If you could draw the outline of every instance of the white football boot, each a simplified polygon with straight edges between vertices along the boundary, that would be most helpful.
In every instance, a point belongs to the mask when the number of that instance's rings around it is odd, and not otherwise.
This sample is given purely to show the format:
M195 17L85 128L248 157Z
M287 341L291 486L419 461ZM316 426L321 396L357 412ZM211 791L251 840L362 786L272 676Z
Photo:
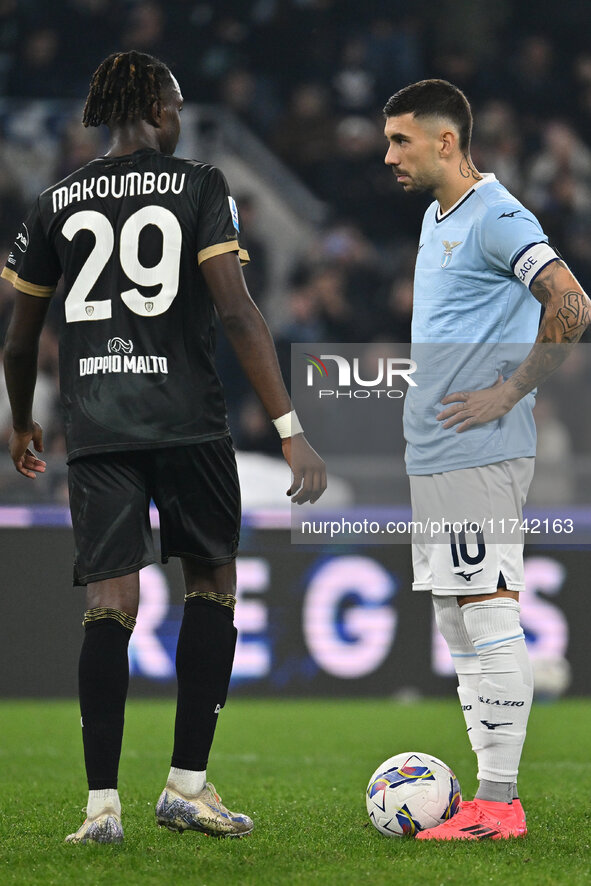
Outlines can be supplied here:
M230 812L223 804L212 783L207 783L201 792L192 798L184 796L169 786L166 786L160 797L156 806L156 821L159 826L178 831L193 830L217 837L241 837L250 833L255 825L248 815Z

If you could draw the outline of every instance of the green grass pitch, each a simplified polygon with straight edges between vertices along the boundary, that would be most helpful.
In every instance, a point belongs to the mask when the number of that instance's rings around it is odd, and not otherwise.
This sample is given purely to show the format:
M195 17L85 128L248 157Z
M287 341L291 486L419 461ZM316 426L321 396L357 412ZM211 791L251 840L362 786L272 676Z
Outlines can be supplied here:
M590 760L591 702L579 700L534 707L519 783L531 833L522 841L438 844L383 837L368 823L363 792L374 768L389 755L408 750L424 750L444 759L457 773L465 796L471 798L476 784L474 763L457 703L450 701L423 701L407 705L376 699L357 701L230 701L221 717L208 772L229 807L249 813L255 820L255 833L241 840L217 840L193 833L177 834L154 826L154 806L168 771L174 706L168 701L129 702L120 777L125 843L119 846L69 846L63 838L81 824L86 797L78 710L76 702L1 702L0 883L32 886L186 884L192 886L356 886L360 884L411 886L475 883L579 886L591 882L590 824L591 768Z

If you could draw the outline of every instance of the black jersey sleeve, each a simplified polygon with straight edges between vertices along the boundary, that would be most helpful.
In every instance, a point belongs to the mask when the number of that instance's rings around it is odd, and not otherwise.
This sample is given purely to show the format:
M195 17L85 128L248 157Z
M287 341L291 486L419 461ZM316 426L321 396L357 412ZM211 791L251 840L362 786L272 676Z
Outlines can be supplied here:
M241 247L239 242L240 224L236 203L230 194L227 181L219 169L212 167L203 181L199 190L197 209L198 216L197 227L198 264L212 257L227 252L237 252L243 265L250 261L247 251Z
M41 297L51 297L61 275L61 269L58 258L44 231L40 214L39 201L37 200L25 220L21 225L1 276L11 282L16 289L28 294Z

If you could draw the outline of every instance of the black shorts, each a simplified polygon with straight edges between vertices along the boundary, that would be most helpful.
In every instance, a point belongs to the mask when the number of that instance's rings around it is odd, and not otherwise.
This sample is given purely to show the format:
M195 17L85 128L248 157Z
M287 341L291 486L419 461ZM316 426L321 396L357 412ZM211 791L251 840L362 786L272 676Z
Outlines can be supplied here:
M147 450L102 453L76 459L69 465L69 493L75 543L74 584L81 585L129 574L156 561L149 517L150 500L154 500L160 515L161 560L164 564L172 556L194 558L213 566L229 563L235 558L238 546L241 513L239 484L231 439L227 437L203 443Z

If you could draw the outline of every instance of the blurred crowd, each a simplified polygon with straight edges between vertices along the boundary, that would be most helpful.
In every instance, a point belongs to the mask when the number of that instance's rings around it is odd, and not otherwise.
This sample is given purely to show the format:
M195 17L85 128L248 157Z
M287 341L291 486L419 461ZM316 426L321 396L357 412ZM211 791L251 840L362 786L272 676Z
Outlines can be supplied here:
M287 292L269 293L268 256L273 246L258 233L256 194L245 194L238 200L252 262L245 275L256 299L281 298L284 309L274 331L282 366L289 377L289 346L292 341L408 341L412 299L412 278L418 231L428 198L404 194L383 164L385 148L381 110L388 96L411 81L432 76L447 78L465 90L475 114L473 157L477 169L492 172L537 215L549 236L589 292L591 283L591 52L588 46L591 4L498 0L429 0L413 4L393 0L251 0L51 0L0 0L0 94L13 99L85 98L91 73L109 51L134 48L163 58L179 79L186 101L223 104L239 118L327 205L327 217L308 254L294 256ZM27 164L0 117L0 246L4 256L29 202L43 186L63 176L100 153L100 136L74 123L63 133L60 151L50 158L41 144ZM276 437L246 383L240 380L224 339L220 343L220 372L225 380L233 435L239 448L277 452ZM36 414L47 428L49 446L58 452L64 447L56 405L59 311L52 307L42 342ZM13 295L12 288L0 280L0 345L8 323ZM586 422L582 435L569 443L574 453L589 451L591 430ZM0 437L7 439L10 424L5 394L0 393Z

